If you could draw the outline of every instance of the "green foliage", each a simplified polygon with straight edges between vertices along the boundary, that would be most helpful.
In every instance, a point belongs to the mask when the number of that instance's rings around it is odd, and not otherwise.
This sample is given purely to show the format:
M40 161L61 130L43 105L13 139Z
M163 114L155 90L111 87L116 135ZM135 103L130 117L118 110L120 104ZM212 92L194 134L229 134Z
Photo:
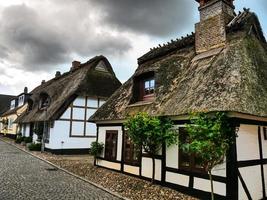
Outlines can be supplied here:
M24 137L23 137L19 135L18 134L15 140L15 143L20 144L23 140L24 142Z
M192 114L191 119L191 124L187 124L186 127L189 137L188 139L189 143L185 144L180 144L180 148L185 152L194 154L200 159L200 163L204 169L208 172L210 178L211 186L211 199L214 200L214 193L212 175L211 170L217 165L222 163L232 143L234 135L230 135L234 132L225 113L221 112L218 112L213 115L209 115L206 113L202 113Z
M176 132L172 129L173 125L170 119L162 117L156 117L150 116L146 113L139 113L134 116L129 118L124 125L127 130L127 134L133 143L140 147L142 147L146 153L148 153L152 158L152 164L153 168L152 173L152 183L154 182L155 176L155 156L165 143L167 147L177 142L177 136Z
M232 130L227 117L225 113L218 112L214 115L210 115L203 113L192 114L191 119L191 124L186 124L186 130L188 131L190 143L180 145L182 149L186 152L195 154L199 157L201 161L201 165L203 166L206 171L211 171L213 168L215 166L223 161L232 141L231 130Z
M95 157L99 156L102 152L104 147L104 144L103 143L93 142L91 143L90 154L93 155Z
M24 137L23 140L25 143L32 143L32 137Z
M150 153L148 154L154 155L159 151L162 146L163 142L164 143L168 146L169 146L177 142L177 135L172 129L173 124L172 123L169 119L162 117L156 117L150 116L146 113L139 113L134 116L129 118L125 124L125 126L127 130L127 134L136 145L141 146L144 148L145 152Z
M31 143L28 147L30 151L41 151L41 143Z

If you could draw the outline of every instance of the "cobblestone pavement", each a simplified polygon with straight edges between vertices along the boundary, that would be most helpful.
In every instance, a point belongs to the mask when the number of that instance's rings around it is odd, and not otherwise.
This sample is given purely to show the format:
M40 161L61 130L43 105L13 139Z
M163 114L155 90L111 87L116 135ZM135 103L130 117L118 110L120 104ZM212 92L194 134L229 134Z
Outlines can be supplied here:
M58 170L52 166L8 144L7 144L0 140L0 200L62 200L60 199L69 200L80 200L84 199L89 200L93 199L104 200L117 200L118 198L90 184L83 181L60 170Z

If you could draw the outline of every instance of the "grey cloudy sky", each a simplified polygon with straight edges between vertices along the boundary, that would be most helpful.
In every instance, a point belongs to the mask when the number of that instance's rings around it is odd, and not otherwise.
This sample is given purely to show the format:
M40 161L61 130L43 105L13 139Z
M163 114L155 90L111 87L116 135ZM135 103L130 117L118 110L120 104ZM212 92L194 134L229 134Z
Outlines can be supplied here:
M193 0L77 0L0 0L0 93L5 93L16 94L21 92L26 85L31 89L40 84L41 80L52 78L57 70L64 71L68 71L72 60L80 60L84 62L96 55L102 54L108 57L118 77L122 81L127 80L134 71L137 66L136 62L137 58L154 46L160 43L168 41L194 31L194 23L198 21L198 12L197 8L198 4ZM266 33L267 25L263 23L266 18L267 0L236 0L237 11L247 6L257 13L262 23L264 32Z

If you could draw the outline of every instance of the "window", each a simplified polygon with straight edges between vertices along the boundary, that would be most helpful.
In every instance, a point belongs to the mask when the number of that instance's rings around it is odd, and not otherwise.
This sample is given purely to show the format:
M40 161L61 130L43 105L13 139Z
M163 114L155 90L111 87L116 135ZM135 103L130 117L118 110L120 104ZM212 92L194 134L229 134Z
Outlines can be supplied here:
M116 161L117 153L117 145L118 135L118 131L106 131L105 149L105 159L108 160L112 161Z
M19 97L19 101L18 106L22 106L24 103L24 95L23 95Z
M50 99L48 95L49 94L43 93L41 93L40 96L39 109L43 109L47 108L50 104Z
M200 172L204 172L204 170L202 166L200 164L200 160L196 155L192 154L191 154L184 152L180 149L179 152L179 168L184 170L191 171ZM184 143L188 143L190 142L189 140L188 133L187 133L185 128L184 127L180 127L179 130L179 137L180 142Z
M140 158L141 148L134 144L127 135L128 134L125 134L124 139L124 161L126 164L133 165L139 165L140 163Z
M30 111L33 109L33 100L32 99L28 99L27 103L28 103L27 111L29 112Z
M142 84L141 89L142 90L141 93L142 99L140 100L147 101L153 99L154 95L155 87L155 81L154 77L152 77L148 79L143 79L145 80L141 81L141 86Z
M11 103L10 108L11 110L15 108L16 106L16 100L12 100Z
M13 125L14 119L10 118L8 120L8 129L12 129L13 127Z
M154 94L155 84L155 82L154 78L150 78L152 79L145 80L144 83L144 94L145 96L148 95Z

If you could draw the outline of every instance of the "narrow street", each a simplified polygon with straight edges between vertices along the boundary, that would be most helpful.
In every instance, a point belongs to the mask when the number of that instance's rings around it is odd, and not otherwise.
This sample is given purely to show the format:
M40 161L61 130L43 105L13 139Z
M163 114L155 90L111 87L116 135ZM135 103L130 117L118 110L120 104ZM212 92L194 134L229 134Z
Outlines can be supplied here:
M57 169L51 165L36 158L0 140L0 200L48 200L46 199L54 200L62 199L66 200L89 199L104 199L108 200L115 199L119 199L119 198L77 178Z

